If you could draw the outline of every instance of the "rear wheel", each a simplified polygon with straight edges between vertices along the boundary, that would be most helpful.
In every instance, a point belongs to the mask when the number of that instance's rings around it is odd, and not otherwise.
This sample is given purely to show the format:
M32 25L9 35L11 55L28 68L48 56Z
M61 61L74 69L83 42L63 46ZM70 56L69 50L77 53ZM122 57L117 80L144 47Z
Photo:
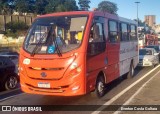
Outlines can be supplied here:
M15 89L17 87L18 81L17 76L13 74L13 75L8 76L8 77L5 82L5 89L8 90Z
M100 75L97 79L96 83L95 92L95 93L97 96L97 97L101 98L100 97L104 96L105 92L105 82L103 77L101 76Z
M154 64L153 63L152 68L155 68L156 65Z
M134 69L133 62L131 62L128 74L127 73L127 78L132 78L134 75Z
M158 61L157 64L160 64L160 57L158 57Z

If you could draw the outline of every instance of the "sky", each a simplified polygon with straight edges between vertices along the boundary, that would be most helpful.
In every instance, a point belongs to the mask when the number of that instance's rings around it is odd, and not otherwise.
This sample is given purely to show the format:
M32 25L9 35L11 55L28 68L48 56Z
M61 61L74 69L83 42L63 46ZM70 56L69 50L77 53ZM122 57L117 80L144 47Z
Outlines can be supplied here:
M160 0L107 0L115 3L116 3L118 8L118 12L117 12L119 16L124 17L130 19L137 19L137 4L134 2L141 2L138 5L138 16L140 20L144 21L144 15L156 15L156 24L160 24ZM90 10L92 10L94 8L98 7L98 4L102 1L104 0L89 0L91 1L90 6Z

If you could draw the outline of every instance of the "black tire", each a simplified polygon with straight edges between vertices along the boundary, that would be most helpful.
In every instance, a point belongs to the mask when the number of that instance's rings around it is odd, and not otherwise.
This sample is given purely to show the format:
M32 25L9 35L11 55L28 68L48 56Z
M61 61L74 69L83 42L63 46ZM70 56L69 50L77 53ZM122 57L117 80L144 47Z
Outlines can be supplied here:
M103 77L101 76L100 75L97 79L96 83L95 92L95 93L98 98L102 98L100 97L104 96L105 92L105 82Z
M134 75L134 71L135 73L134 69L133 62L131 62L128 74L127 73L127 78L132 78Z
M160 64L160 58L158 56L158 61L157 65Z
M18 83L18 79L16 75L14 74L10 75L9 75L6 80L4 85L6 90L11 90L16 88Z
M155 68L156 65L154 64L150 67Z

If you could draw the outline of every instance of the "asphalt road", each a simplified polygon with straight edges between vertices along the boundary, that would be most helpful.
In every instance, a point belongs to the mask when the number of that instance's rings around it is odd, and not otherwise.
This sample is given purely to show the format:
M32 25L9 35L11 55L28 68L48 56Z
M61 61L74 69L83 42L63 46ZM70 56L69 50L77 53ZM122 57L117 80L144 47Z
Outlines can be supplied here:
M89 113L96 114L98 113L103 114L109 113L111 114L116 112L114 111L101 111L104 110L103 106L108 105L121 105L125 104L126 101L131 98L134 93L136 93L141 86L149 80L153 75L159 71L159 66L156 67L151 73L144 78L143 77L144 76L154 68L149 67L143 68L137 68L136 71L136 76L130 79L121 78L121 79L116 80L110 84L105 87L107 87L105 96L100 99L98 98L92 93L86 95L74 97L62 97L50 96L38 95L34 95L18 92L20 93L13 92L8 96L6 95L8 98L2 99L1 95L5 96L6 92L5 94L0 94L0 105L56 105L54 106L61 105L75 105L79 106L81 105L85 105L85 107L80 107L82 108L81 111L64 111L66 107L67 106L61 106L61 110L57 111L47 112L47 114L51 114L56 113L54 114L61 113L63 114L68 113L72 114L78 113L82 113L91 114ZM90 105L97 105L92 110ZM129 86L133 85L136 81L139 81L139 82L132 87ZM88 107L90 111L83 111L86 110L86 107ZM129 87L131 88L127 90L125 89ZM139 80L142 78L143 78L140 82ZM12 97L10 97L12 95L16 95ZM17 112L14 114L18 114Z

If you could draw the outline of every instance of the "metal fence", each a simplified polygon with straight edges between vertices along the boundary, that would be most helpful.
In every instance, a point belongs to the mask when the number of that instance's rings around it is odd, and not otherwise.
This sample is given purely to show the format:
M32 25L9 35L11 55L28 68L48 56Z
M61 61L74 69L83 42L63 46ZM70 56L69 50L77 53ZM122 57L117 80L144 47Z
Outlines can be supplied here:
M0 15L0 30L3 30L1 31L5 30L5 25L10 22L22 22L26 23L26 25L30 26L36 17L37 16L26 16L12 15Z

